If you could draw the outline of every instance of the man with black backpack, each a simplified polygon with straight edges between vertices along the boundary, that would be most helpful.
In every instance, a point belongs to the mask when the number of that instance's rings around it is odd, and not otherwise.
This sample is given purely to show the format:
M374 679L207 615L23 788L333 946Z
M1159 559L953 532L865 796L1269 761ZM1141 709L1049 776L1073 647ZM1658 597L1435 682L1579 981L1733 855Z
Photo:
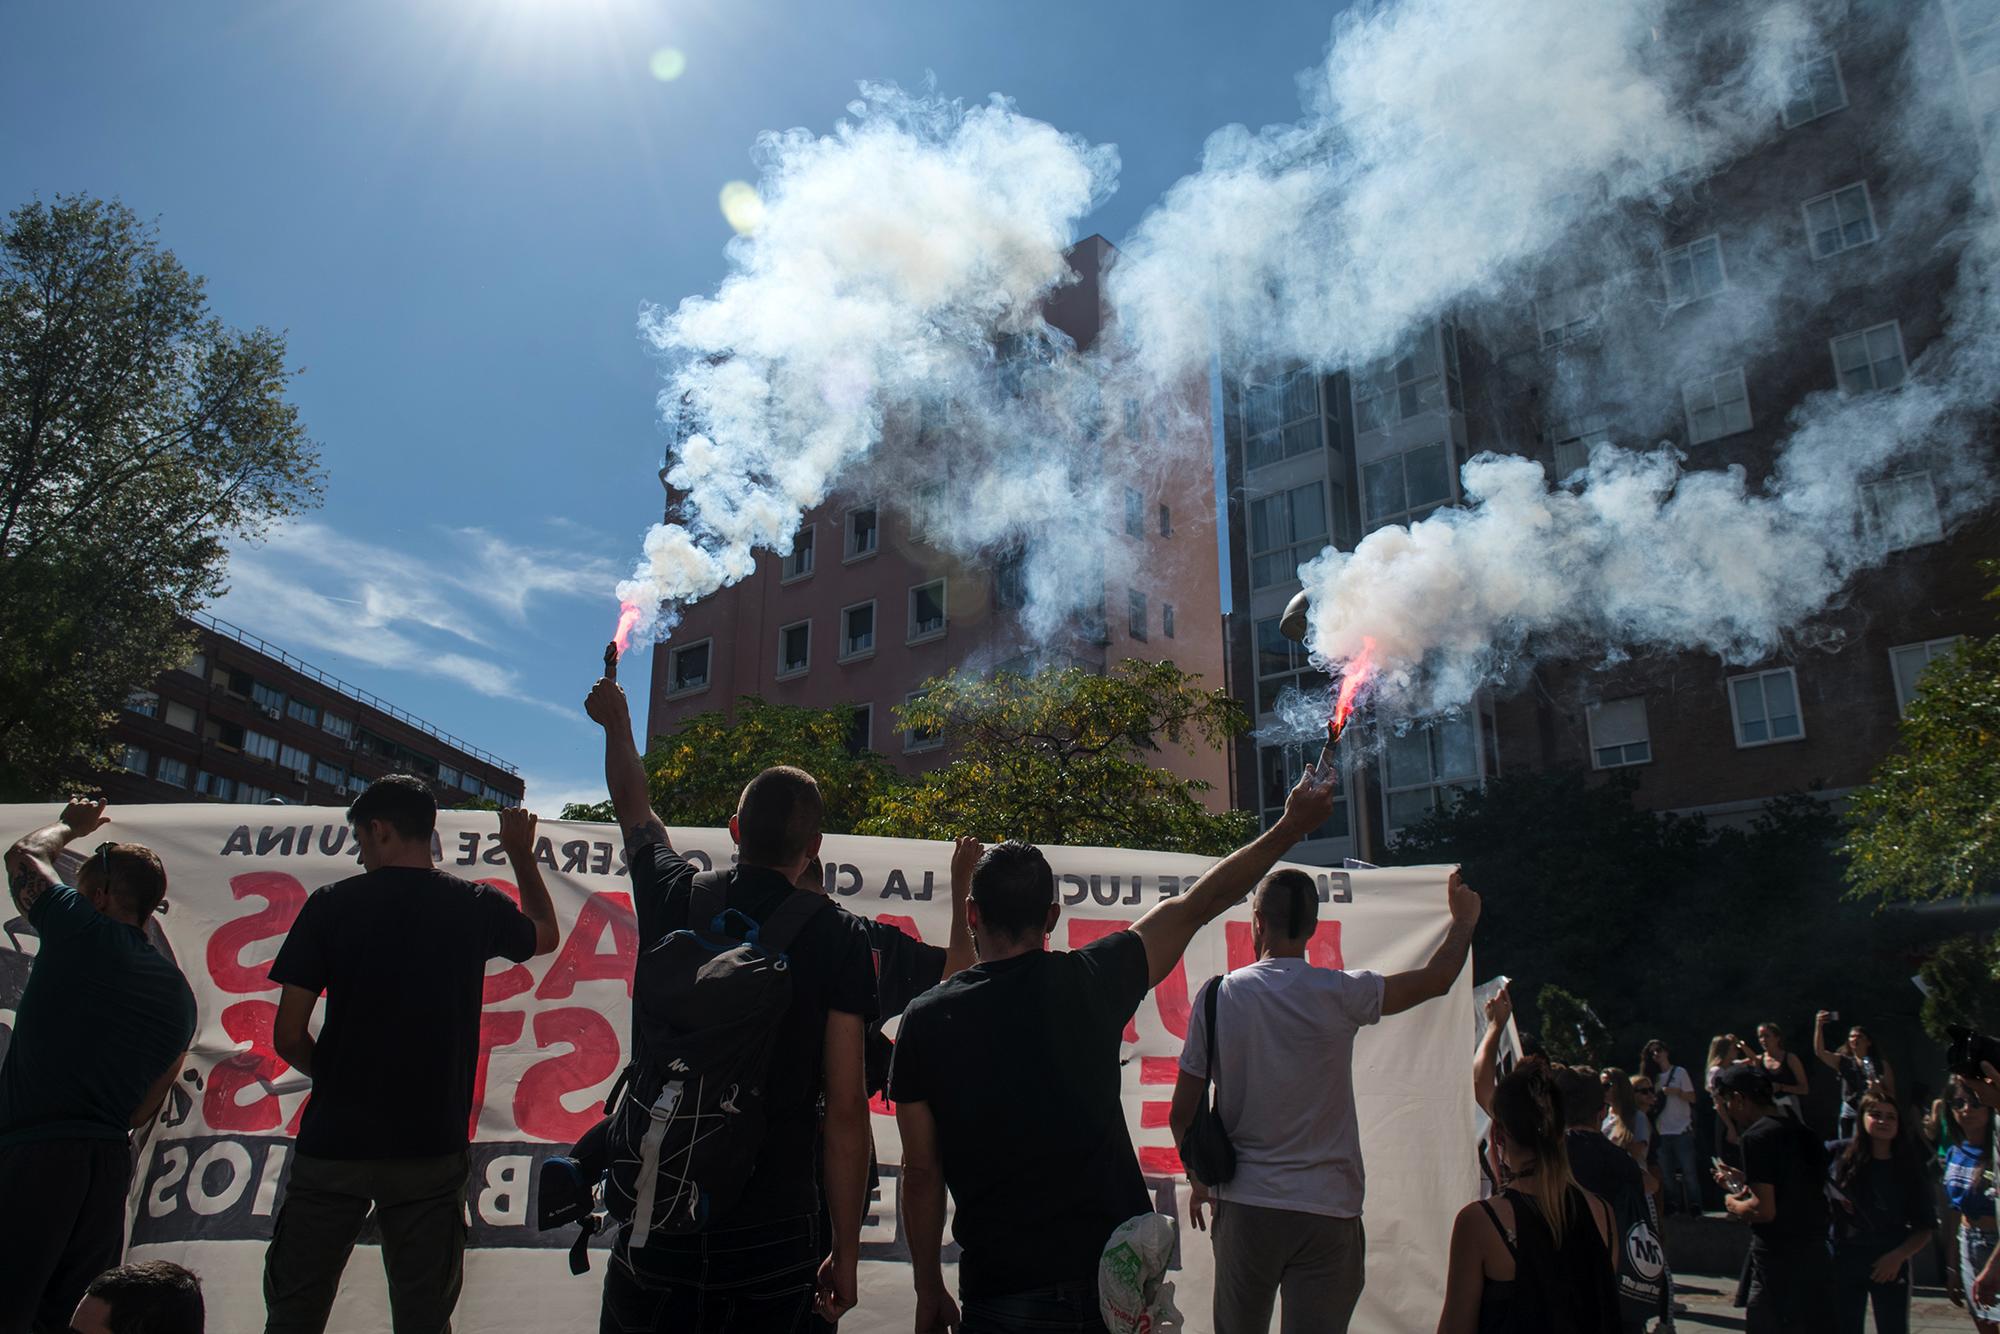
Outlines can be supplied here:
M1014 841L987 850L973 873L967 916L979 963L915 1000L903 1017L889 1084L903 1144L903 1209L918 1301L916 1329L1101 1331L1097 1277L1104 1247L1120 1224L1153 1208L1126 1125L1119 1054L1123 1032L1147 992L1172 972L1196 931L1238 901L1296 841L1330 817L1335 787L1309 769L1271 830L1221 861L1181 895L1162 901L1131 926L1068 952L1045 948L1059 915L1053 872L1039 849ZM963 1320L944 1284L940 1255L947 1188L954 1202Z
M833 1320L855 1305L859 1239L869 1162L863 1038L877 1002L868 936L826 898L794 887L821 843L822 800L812 776L792 767L769 768L746 784L729 827L739 849L736 869L702 873L674 851L650 800L623 690L607 677L593 687L585 709L606 731L606 781L625 840L640 938L634 982L632 1057L610 1120L607 1204L621 1227L606 1274L600 1330L755 1331L799 1330L814 1309ZM821 1226L822 1175L831 1236Z
M1614 1145L1601 1131L1605 1091L1597 1071L1586 1068L1555 1066L1552 1072L1566 1126L1566 1145L1571 1171L1578 1185L1612 1207L1615 1225L1613 1248L1617 1264L1620 1319L1625 1334L1641 1334L1662 1311L1667 1281L1663 1253L1647 1205L1644 1172L1628 1152Z

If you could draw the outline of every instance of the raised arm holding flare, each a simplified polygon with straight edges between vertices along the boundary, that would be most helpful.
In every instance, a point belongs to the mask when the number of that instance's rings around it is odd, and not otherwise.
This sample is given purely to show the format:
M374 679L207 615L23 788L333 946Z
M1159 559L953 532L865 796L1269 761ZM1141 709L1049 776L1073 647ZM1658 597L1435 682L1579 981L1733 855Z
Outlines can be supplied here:
M605 772L607 788L616 818L626 838L628 857L633 846L655 843L672 848L665 826L651 806L649 781L633 736L628 701L621 685L609 678L599 678L584 702L587 715L606 731Z

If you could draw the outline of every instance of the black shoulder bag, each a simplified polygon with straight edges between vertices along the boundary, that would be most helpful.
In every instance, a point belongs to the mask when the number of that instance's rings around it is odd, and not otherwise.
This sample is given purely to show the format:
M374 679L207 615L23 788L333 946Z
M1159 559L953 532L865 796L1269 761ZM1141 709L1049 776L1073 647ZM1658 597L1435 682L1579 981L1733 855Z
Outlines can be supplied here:
M1208 1075L1204 1080L1202 1100L1180 1145L1181 1159L1190 1176L1211 1188L1227 1183L1233 1176L1236 1168L1236 1152L1219 1115L1219 1082L1214 1076L1220 1065L1216 1039L1216 1018L1221 978L1217 977L1208 988L1204 1003Z

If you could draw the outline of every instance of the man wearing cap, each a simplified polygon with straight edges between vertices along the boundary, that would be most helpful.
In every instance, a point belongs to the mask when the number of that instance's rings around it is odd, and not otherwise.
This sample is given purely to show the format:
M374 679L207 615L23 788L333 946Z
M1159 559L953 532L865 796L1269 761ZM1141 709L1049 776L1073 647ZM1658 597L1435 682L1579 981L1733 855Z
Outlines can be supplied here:
M1725 1067L1717 1076L1716 1111L1740 1134L1744 1168L1716 1168L1716 1178L1729 1193L1724 1203L1728 1216L1750 1223L1752 1235L1746 1318L1749 1334L1828 1329L1835 1325L1830 1296L1834 1282L1828 1250L1829 1215L1825 1192L1827 1164L1822 1141L1795 1118L1776 1105L1770 1077L1754 1065L1738 1064Z

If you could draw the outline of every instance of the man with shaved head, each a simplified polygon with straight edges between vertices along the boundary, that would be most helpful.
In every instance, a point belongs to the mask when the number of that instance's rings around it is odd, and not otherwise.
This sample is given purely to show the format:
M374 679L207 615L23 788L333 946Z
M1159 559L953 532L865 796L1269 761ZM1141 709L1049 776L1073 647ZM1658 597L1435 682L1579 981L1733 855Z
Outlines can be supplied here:
M1236 1151L1236 1171L1228 1182L1198 1183L1191 1219L1202 1227L1202 1201L1213 1199L1216 1256L1213 1317L1218 1334L1267 1330L1279 1291L1283 1291L1283 1331L1346 1331L1363 1287L1365 1251L1362 1212L1364 1177L1350 1068L1357 1030L1446 993L1465 964L1481 900L1454 870L1446 888L1452 924L1430 961L1421 968L1389 975L1316 967L1306 957L1318 924L1319 894L1316 879L1301 869L1283 868L1264 876L1253 897L1254 962L1204 986L1195 999L1169 1117L1177 1144L1185 1137L1211 1078L1216 1085L1220 1118ZM1212 1004L1216 1015L1213 1051L1205 1018Z

